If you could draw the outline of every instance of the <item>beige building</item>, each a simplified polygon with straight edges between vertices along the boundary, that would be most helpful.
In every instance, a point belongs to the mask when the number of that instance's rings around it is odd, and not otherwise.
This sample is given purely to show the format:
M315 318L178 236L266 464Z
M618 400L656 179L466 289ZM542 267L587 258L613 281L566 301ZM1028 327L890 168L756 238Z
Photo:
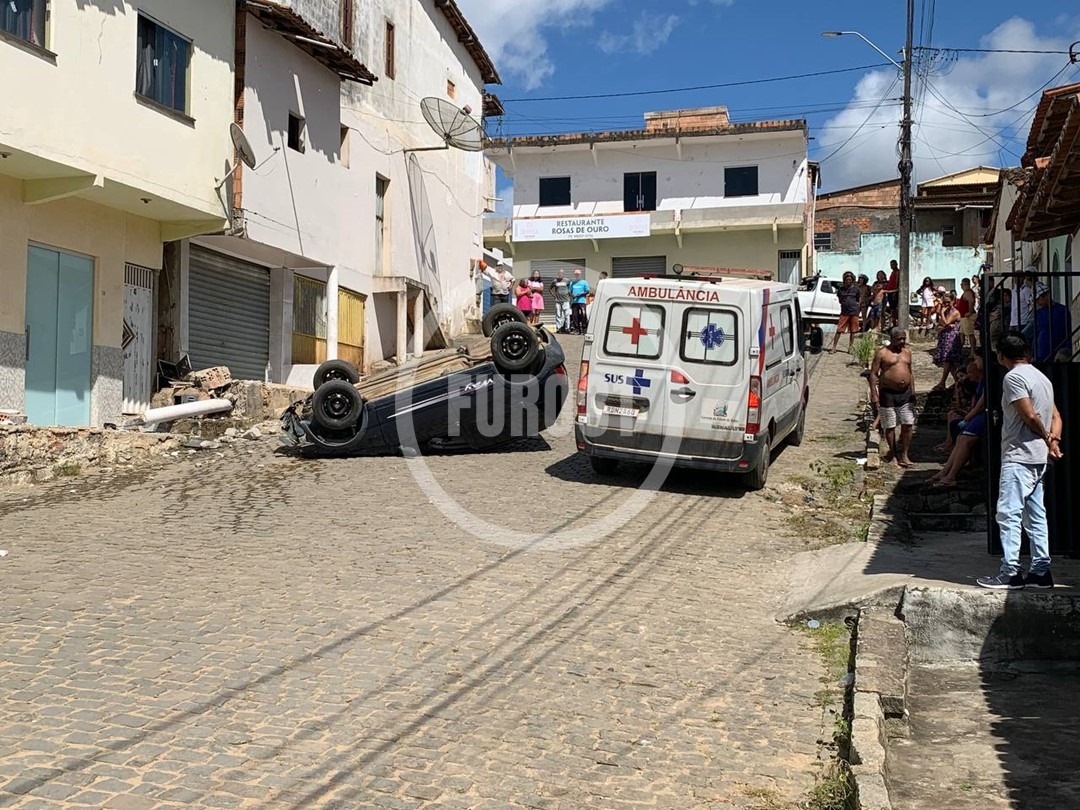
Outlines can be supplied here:
M229 0L86 3L79 0L16 0L0 9L0 74L6 75L0 136L0 408L23 412L35 424L88 425L117 420L127 399L136 405L150 396L153 349L153 287L162 264L163 242L222 229L226 217L213 180L225 176L232 156L229 128L232 114L235 3Z
M514 217L485 220L485 244L505 250L515 261L515 275L524 276L538 269L548 279L559 269L584 268L592 285L602 272L614 276L670 273L674 265L725 270L756 270L793 283L807 266L809 234L813 232L813 191L816 169L807 159L807 124L800 120L735 123L725 107L648 113L640 130L504 138L489 141L488 154L514 182Z

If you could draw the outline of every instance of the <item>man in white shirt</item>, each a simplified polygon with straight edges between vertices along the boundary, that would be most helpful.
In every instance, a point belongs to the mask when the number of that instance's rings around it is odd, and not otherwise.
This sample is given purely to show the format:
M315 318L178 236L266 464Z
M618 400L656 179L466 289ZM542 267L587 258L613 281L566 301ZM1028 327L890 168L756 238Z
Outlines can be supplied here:
M510 303L510 293L514 280L513 276L502 262L500 262L495 270L487 266L484 272L491 279L492 285L492 304Z
M1027 329L1033 317L1034 305L1034 287L1037 268L1030 265L1025 271L1018 294L1014 294L1014 306L1012 307L1011 326L1015 329L1023 331Z

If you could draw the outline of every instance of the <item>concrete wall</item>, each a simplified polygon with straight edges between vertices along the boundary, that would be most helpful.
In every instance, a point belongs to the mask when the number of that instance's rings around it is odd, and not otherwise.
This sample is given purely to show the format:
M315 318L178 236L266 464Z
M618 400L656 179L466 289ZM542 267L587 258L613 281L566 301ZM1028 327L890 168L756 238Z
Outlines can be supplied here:
M922 279L928 276L951 289L958 289L962 278L978 275L984 259L981 251L976 254L971 247L944 247L939 233L917 233L912 235L911 265L909 275L912 293L921 286ZM838 278L848 269L856 274L864 273L872 280L879 269L889 273L889 261L899 257L899 235L870 233L862 236L859 251L826 251L817 253L817 268L821 275Z
M669 272L673 264L767 270L777 274L779 251L800 251L804 244L802 228L783 228L778 231L778 241L774 244L771 231L738 231L723 233L686 234L681 249L674 237L599 240L600 253L595 252L590 242L533 242L516 244L512 271L517 278L527 277L531 272L531 261L540 259L584 260L589 283L595 285L601 272L611 272L612 257L651 256L665 256Z
M624 212L624 173L651 171L657 172L657 210L670 210L806 202L808 192L805 136L799 132L701 138L685 137L680 147L642 142L598 143L594 152L585 145L572 145L542 150L514 150L512 160L504 153L493 153L493 157L514 180L514 217L549 216ZM757 165L760 194L756 197L724 197L724 168ZM572 205L539 208L539 178L570 175Z
M19 78L5 83L2 143L83 171L105 176L105 180L139 189L215 217L222 215L211 178L223 176L232 151L227 130L232 117L235 4L230 0L142 0L138 4L122 1L51 0L48 48L57 54L55 62L6 43L0 49L0 75ZM189 76L190 122L184 122L136 100L135 91L138 9L193 41Z

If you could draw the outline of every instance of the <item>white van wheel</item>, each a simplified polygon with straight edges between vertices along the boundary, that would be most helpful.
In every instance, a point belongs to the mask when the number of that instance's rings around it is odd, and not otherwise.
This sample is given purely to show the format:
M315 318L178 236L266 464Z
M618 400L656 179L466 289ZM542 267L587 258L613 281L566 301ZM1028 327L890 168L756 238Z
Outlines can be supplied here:
M789 445L795 447L799 447L803 442L805 435L806 405L804 401L800 407L800 412L796 427L789 435L788 440Z
M747 490L752 491L758 491L762 489L766 486L770 464L771 448L771 438L767 433L763 439L764 446L761 458L757 466L750 472L745 475L745 485Z

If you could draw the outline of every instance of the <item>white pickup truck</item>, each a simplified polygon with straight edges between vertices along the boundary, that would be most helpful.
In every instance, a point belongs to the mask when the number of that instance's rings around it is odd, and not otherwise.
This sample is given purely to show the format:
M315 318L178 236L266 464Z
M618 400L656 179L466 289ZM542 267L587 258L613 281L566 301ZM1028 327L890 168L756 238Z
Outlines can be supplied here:
M840 315L840 307L837 292L842 285L842 280L818 276L813 276L804 279L799 283L797 294L799 304L803 319L807 321L815 321L821 323L837 323Z

